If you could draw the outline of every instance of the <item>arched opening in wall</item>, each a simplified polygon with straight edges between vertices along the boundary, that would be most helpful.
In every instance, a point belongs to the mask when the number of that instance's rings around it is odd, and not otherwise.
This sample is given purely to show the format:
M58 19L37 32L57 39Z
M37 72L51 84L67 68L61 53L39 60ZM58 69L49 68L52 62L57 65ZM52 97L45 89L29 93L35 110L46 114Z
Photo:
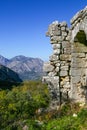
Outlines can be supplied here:
M74 40L74 42L78 42L85 45L86 46L87 46L87 42L85 32L82 30L80 30L77 34Z

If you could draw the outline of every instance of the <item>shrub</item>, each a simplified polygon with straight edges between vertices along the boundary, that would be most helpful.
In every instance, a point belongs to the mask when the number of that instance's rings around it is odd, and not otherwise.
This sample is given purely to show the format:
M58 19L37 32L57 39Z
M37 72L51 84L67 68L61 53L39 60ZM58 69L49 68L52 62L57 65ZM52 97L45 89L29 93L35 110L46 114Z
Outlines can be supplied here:
M1 90L0 93L0 120L1 128L10 129L8 128L12 129L11 128L13 129L13 127L16 128L18 121L19 122L23 122L23 120L28 119L26 120L34 118L36 113L36 110L40 108L46 108L48 106L49 102L49 93L46 85L41 83L40 81L31 81L29 82L25 82L20 85L21 86L16 87L14 86L12 90ZM19 124L18 128L20 126ZM15 123L16 125L14 125Z

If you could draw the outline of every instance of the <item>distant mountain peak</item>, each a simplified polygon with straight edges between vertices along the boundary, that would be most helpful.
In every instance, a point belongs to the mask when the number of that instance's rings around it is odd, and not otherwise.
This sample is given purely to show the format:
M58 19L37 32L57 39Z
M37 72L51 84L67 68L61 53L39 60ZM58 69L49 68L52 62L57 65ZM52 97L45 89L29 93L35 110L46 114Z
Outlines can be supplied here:
M9 61L10 60L6 58L1 55L0 56L0 64L7 66L5 65L7 65Z
M17 55L19 56L16 56L10 59L4 58L6 57L1 56L0 61L1 64L4 65L14 71L19 74L20 78L24 79L25 80L29 79L29 80L33 79L31 80L36 79L38 79L38 77L41 77L43 73L43 62L44 64L43 60L39 59L41 58L36 58L28 57L21 55Z

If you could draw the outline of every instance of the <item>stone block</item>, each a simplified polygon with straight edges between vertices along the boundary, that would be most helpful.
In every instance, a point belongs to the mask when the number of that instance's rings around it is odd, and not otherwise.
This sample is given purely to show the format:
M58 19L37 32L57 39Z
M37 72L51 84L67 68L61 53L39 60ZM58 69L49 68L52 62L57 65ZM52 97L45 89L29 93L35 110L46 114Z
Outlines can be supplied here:
M43 71L48 72L50 72L54 70L54 66L49 63L51 62L46 62L45 64L44 62Z
M81 80L81 76L74 76L76 77L71 77L71 80L72 84L79 83Z
M50 43L53 44L58 44L58 41L52 40L50 40Z
M60 63L56 63L55 66L58 67L60 66Z
M58 72L59 72L59 67L56 67L55 71Z
M63 41L62 43L62 47L65 48L70 48L71 46L70 42L66 41Z
M64 31L66 30L66 27L62 26L64 27L61 27L61 30Z
M52 31L52 32L54 36L61 36L61 31L57 26L57 29L56 27L54 31Z
M71 48L64 48L64 54L66 54L71 55Z
M56 43L58 44L52 44L53 49L55 50L56 49L60 49L61 45L62 44Z
M59 68L63 71L68 71L69 67L70 66L62 66Z
M59 56L57 55L51 55L49 58L50 61L58 61L59 60Z
M62 22L61 22L60 26L63 27L67 27L67 23L64 21Z
M76 77L77 76L81 76L81 70L82 69L78 68L77 69L71 68L71 76Z
M65 76L67 77L61 77L61 81L65 82L69 82L69 76Z
M60 53L60 49L56 49L54 50L53 51L54 56L55 55L59 55Z
M79 53L78 56L80 58L85 58L86 54L85 56L85 53Z
M72 57L79 58L85 58L86 56L86 54L84 53L72 53L72 55L71 53Z
M69 83L69 76L65 76L67 77L61 77L61 81L60 84L63 85L67 84L68 81Z
M67 32L62 32L62 36L66 36L65 37L67 36Z
M67 36L65 39L66 41L70 41L71 40L71 36Z
M67 83L63 85L64 90L67 92L67 90L71 88L70 82L65 82Z
M68 74L68 72L66 71L60 71L60 76L67 76Z
M73 50L71 50L75 53L87 53L87 46L86 46L83 44L79 43L75 43L73 46Z
M59 85L59 76L44 76L43 79L43 81L47 82L48 85L53 85L51 86L52 88L55 84L56 86Z
M65 54L61 54L60 56L60 60L65 61L71 61L71 55Z
M72 68L85 68L87 65L85 61L81 60L79 61L81 62L72 62L71 64Z
M59 37L57 36L51 36L51 42L54 41L59 41Z
M50 72L49 71L48 76L52 77L57 75L57 72L56 72L52 71L54 72Z

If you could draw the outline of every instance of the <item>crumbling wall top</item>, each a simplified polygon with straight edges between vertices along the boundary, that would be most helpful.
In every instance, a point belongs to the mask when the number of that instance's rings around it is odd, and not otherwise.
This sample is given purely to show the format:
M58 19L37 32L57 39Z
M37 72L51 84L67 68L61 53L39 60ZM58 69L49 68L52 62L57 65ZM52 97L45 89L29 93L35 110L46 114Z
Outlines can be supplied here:
M86 16L87 16L87 5L84 9L76 13L76 15L73 15L75 16L71 19L70 23L73 24L76 20L78 22Z
M46 33L46 36L50 36L50 37L54 35L59 36L60 36L60 31L62 27L67 27L67 23L64 21L60 23L61 22L55 21L53 22L51 22L53 23L49 25L48 30Z
M86 41L87 39L87 5L84 9L76 13L76 14L71 20L71 27L72 33L70 42L73 43L75 38L78 33L78 32L83 31L84 32L86 36Z

